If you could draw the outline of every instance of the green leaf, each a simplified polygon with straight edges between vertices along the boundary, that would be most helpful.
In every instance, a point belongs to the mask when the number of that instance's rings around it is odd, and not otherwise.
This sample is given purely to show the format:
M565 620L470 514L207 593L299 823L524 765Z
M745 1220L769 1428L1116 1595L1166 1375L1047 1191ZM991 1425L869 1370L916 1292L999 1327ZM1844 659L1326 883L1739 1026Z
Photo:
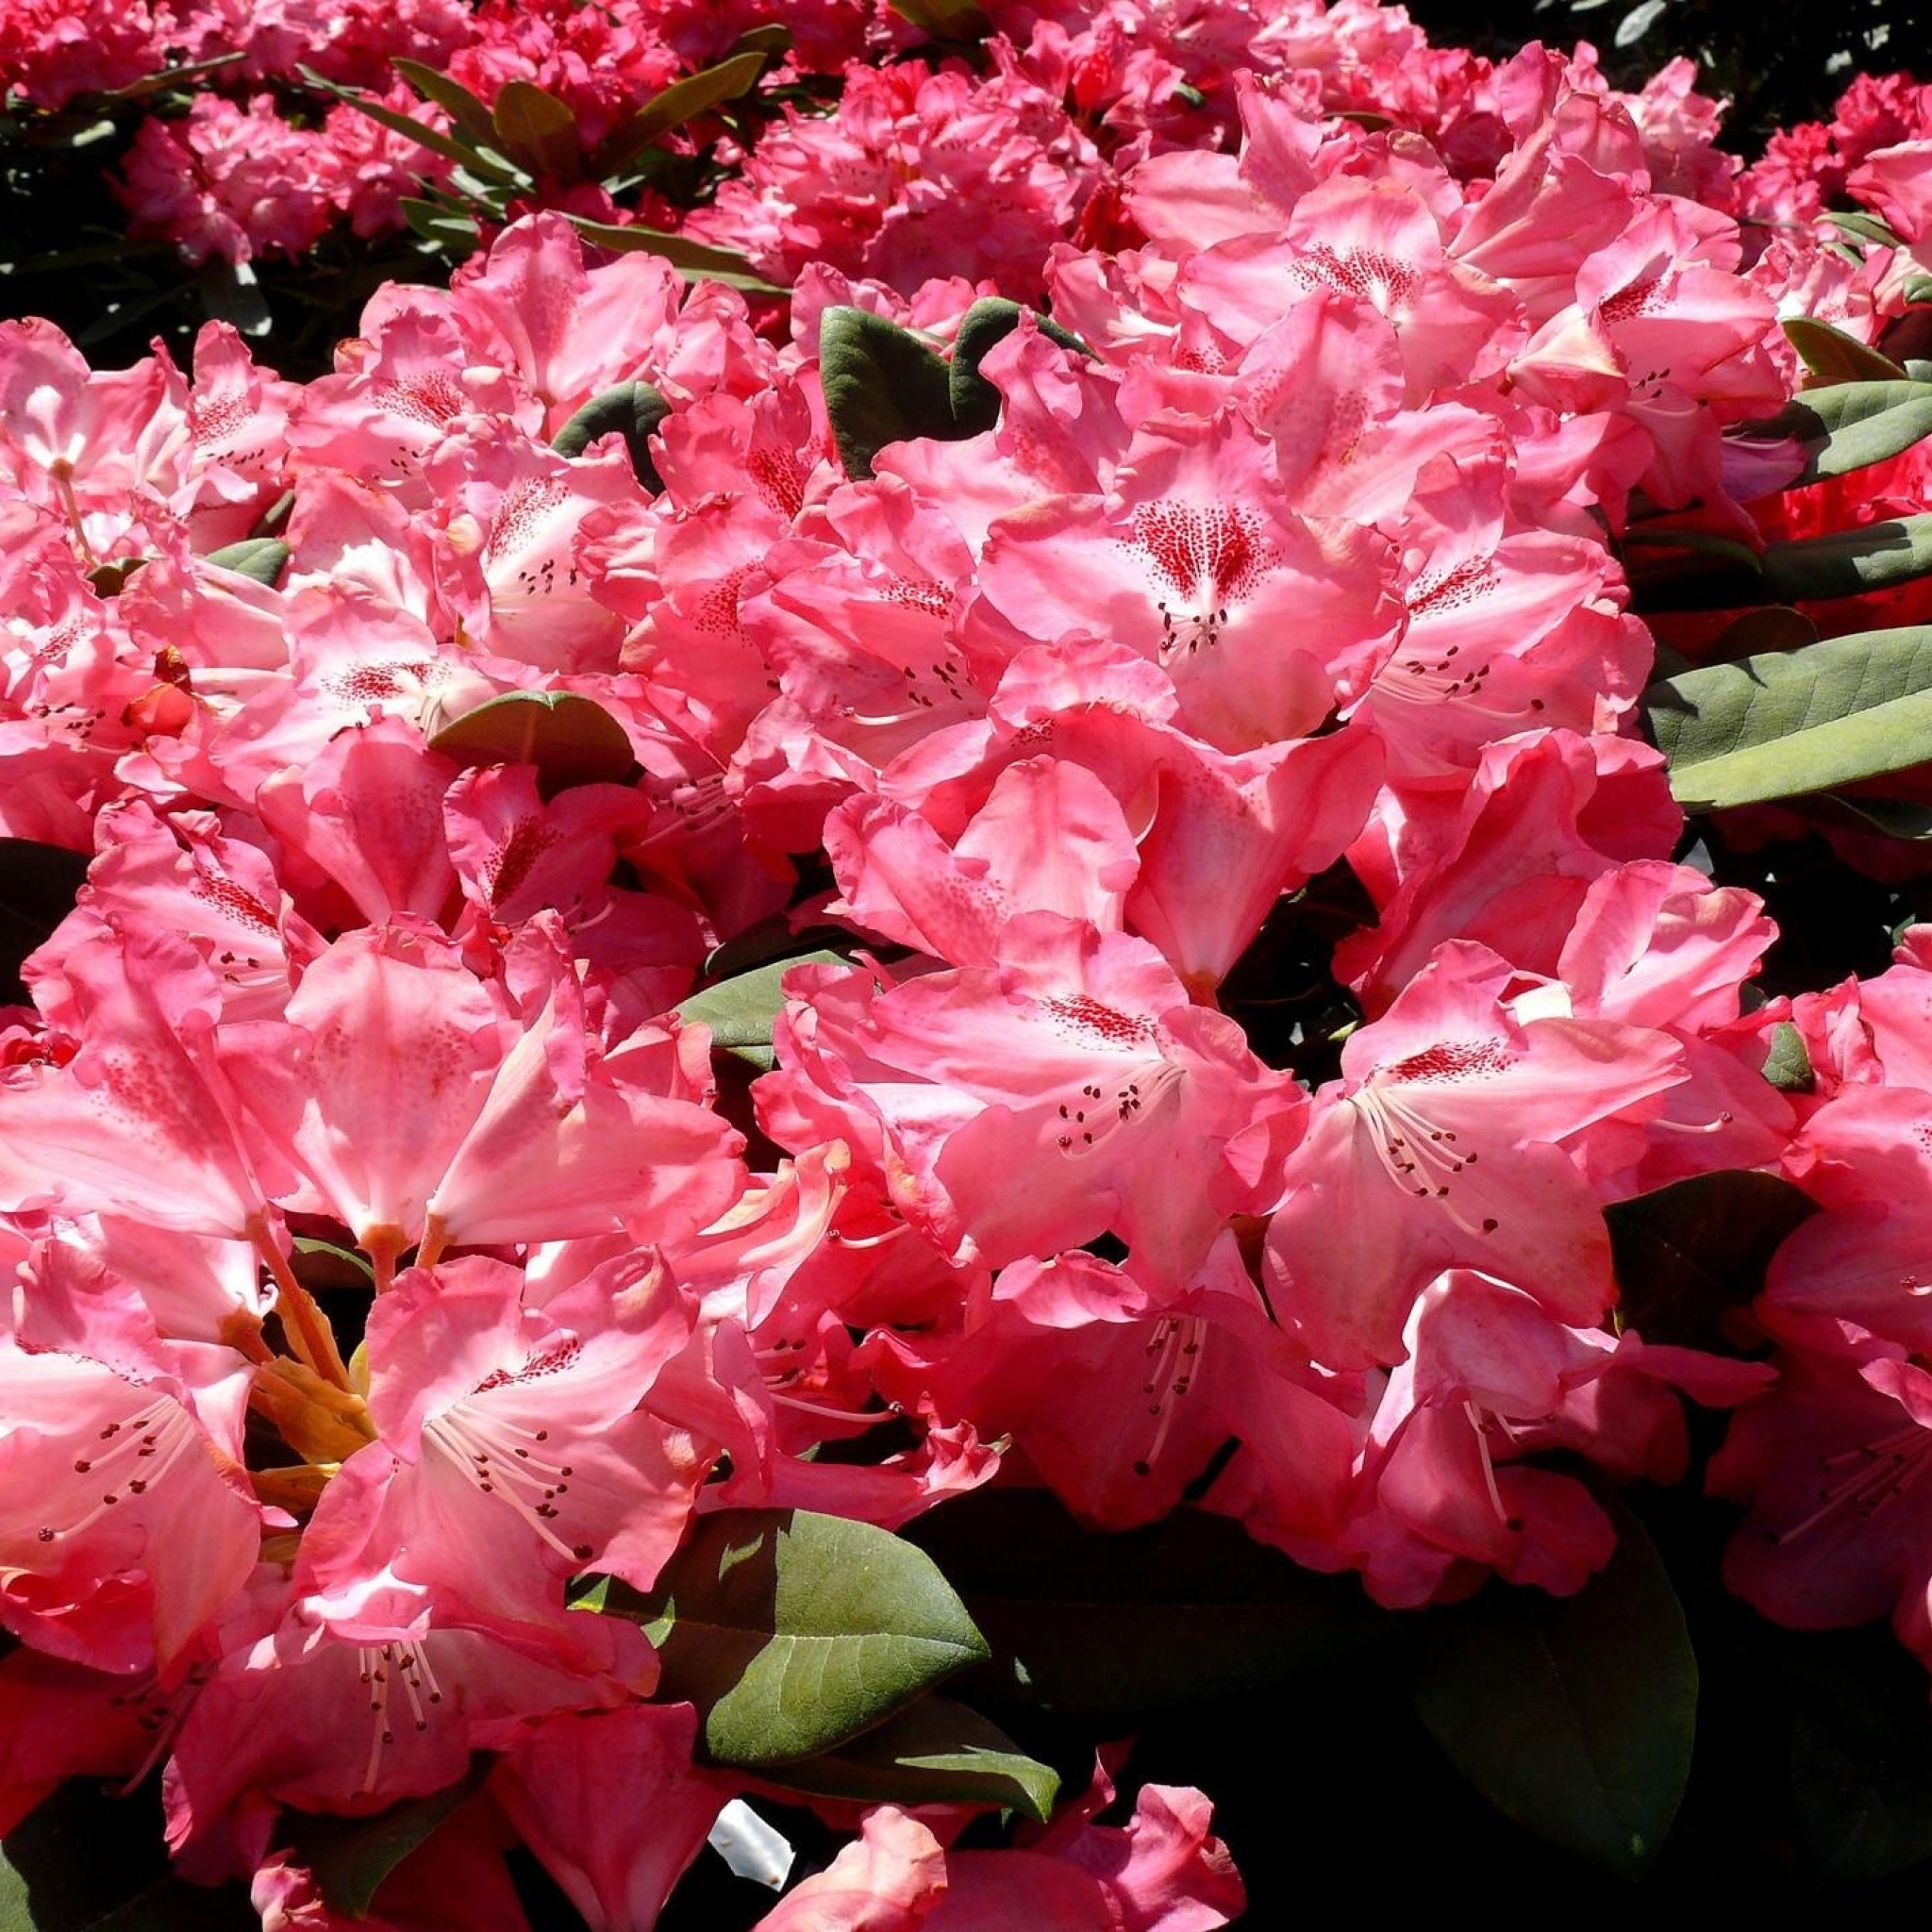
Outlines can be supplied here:
M702 1714L704 1749L713 1762L758 1770L818 1756L870 1729L962 1667L985 1658L988 1647L938 1567L911 1543L868 1524L799 1510L729 1510L701 1518L692 1538L665 1569L656 1588L642 1598L616 1584L604 1592L605 1611L629 1615L643 1623L661 1657L660 1696L693 1703Z
M570 691L519 691L498 696L441 727L428 741L429 747L468 766L526 763L537 767L540 791L546 799L571 787L595 783L627 783L637 763L628 737L617 720L591 699Z
M1864 211L1829 211L1823 217L1850 238L1874 243L1886 248L1903 248L1903 242L1893 229L1879 217Z
M491 122L500 148L534 176L545 176L567 185L578 180L584 157L576 117L567 103L540 86L523 79L512 79L502 85L493 107Z
M481 232L478 224L473 216L419 197L401 197L399 208L412 232L462 258L481 243Z
M1829 1887L1871 1882L1932 1858L1932 1717L1926 1709L1923 1674L1887 1628L1877 1627L1839 1633L1773 1633L1771 1657L1792 1713L1790 1762L1798 1833L1814 1883Z
M1088 1530L1046 1491L1002 1488L956 1497L908 1525L906 1534L936 1557L995 1652L995 1665L975 1674L969 1695L1008 1708L1109 1717L1191 1706L1244 1694L1332 1666L1389 1634L1394 1621L1366 1599L1356 1578L1318 1576L1256 1541L1227 1518L1184 1507L1144 1528L1112 1534Z
M1624 1322L1647 1341L1707 1349L1726 1348L1723 1319L1727 1310L1750 1301L1760 1291L1771 1258L1784 1240L1815 1211L1815 1206L1799 1189L1777 1174L1741 1170L1724 1170L1696 1175L1605 1209Z
M684 237L638 225L611 225L569 214L574 226L586 239L614 253L643 252L658 255L689 279L709 279L741 291L757 293L782 294L786 291L758 275L747 258L738 251L696 242Z
M767 1774L766 1781L807 1793L908 1807L925 1804L955 1803L999 1806L1042 1824L1049 1818L1060 1782L1053 1769L1024 1755L1003 1731L972 1708L941 1696L927 1695L833 1752L813 1756Z
M371 1262L361 1253L315 1238L297 1236L292 1241L291 1271L299 1282L308 1290L351 1289L366 1291L374 1286L374 1271Z
M671 405L652 384L635 379L606 390L585 404L556 434L552 446L566 457L578 458L597 438L614 433L623 435L634 474L640 482L655 492L663 488L650 453L647 440L671 412Z
M974 0L888 0L892 11L939 41L972 42L983 39L991 30L991 24Z
M154 1786L130 1798L110 1797L95 1780L75 1779L50 1795L9 1834L0 1854L0 1932L259 1932L260 1922L242 1886L207 1890L174 1875L166 1861L159 1804Z
M1922 513L1809 539L1768 545L1761 560L1766 588L1780 601L1843 597L1886 588L1932 574L1932 514Z
M1743 440L1797 440L1807 450L1807 460L1793 488L1840 475L1891 458L1932 435L1932 382L1917 381L1850 382L1805 391L1774 418L1740 426L1730 433Z
M204 561L243 575L271 588L276 584L292 553L289 544L274 537L254 537L242 540L208 553Z
M1775 1088L1788 1092L1809 1093L1815 1090L1815 1073L1803 1036L1790 1022L1778 1022L1772 1028L1772 1044L1761 1071L1763 1077Z
M847 475L855 480L871 477L876 453L889 443L912 438L952 438L956 433L947 365L924 340L882 316L853 307L835 305L822 314L819 346L821 383L835 444Z
M85 881L91 857L85 853L24 839L0 838L0 1005L25 1001L26 993L18 977L20 965L49 938L75 907L77 892Z
M1905 381L1905 371L1890 358L1829 324L1807 317L1794 317L1782 323L1783 330L1798 353L1808 374L1821 385L1870 381Z
M949 404L954 421L950 435L965 438L995 427L1001 402L999 391L978 372L986 355L1019 325L1023 310L1019 304L1003 298L985 298L973 304L960 321L948 365ZM1094 354L1079 338L1044 316L1035 316L1042 332L1065 348L1090 358Z
M246 58L246 54L239 50L164 69L120 87L90 97L104 103L130 102L144 99L189 82L197 80Z
M813 951L763 965L691 995L674 1009L682 1021L702 1023L711 1028L713 1051L725 1051L765 1072L775 1064L773 1047L773 1023L784 1002L782 980L792 966L819 963L848 965L853 962L834 951Z
M309 84L356 108L359 112L423 147L487 177L513 182L514 175L501 168L470 145L435 129L353 89L338 85L307 67L298 65L297 72Z
M1501 1810L1538 1837L1610 1873L1640 1878L1662 1849L1688 1778L1696 1721L1697 1672L1681 1607L1649 1536L1628 1511L1609 1498L1619 1543L1609 1565L1576 1596L1557 1600L1532 1589L1493 1586L1473 1604L1438 1617L1418 1646L1414 1691L1417 1713L1458 1771Z
M629 122L616 129L597 149L590 163L592 177L604 180L669 132L726 101L740 97L755 86L766 63L765 50L755 48L735 54L720 63L685 76L645 103Z
M451 77L424 63L406 57L391 57L391 64L425 99L441 107L474 145L488 146L495 140L495 130L491 108L475 94Z
M1932 841L1932 808L1918 802L1879 797L1852 796L1833 793L1824 795L1833 805L1867 826L1889 837L1914 842Z
M419 1848L456 1809L480 1788L494 1760L478 1753L463 1779L430 1795L402 1802L372 1816L341 1817L291 1811L285 1814L285 1827L298 1862L309 1868L328 1906L358 1919L367 1917L379 1886L407 1857Z
M1932 756L1932 627L1907 627L1835 637L1792 652L1758 655L1732 663L1700 667L1651 684L1642 700L1653 737L1669 760L1672 791L1687 810L1708 810L1819 791L1921 763Z

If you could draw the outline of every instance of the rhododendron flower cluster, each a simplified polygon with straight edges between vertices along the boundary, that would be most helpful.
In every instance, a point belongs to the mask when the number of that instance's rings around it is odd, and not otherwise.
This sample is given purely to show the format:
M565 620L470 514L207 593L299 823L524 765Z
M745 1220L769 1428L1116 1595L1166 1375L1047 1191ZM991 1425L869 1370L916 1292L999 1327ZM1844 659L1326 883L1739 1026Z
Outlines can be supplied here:
M17 1824L63 1778L162 1779L170 1854L190 1879L246 1882L266 1925L338 1924L303 1829L453 1791L456 1812L376 1896L377 1924L521 1924L498 1852L525 1844L593 1926L648 1926L727 1807L768 1794L812 1747L734 1756L664 1627L710 1525L762 1510L897 1533L972 1491L1044 1491L1091 1532L1154 1525L1185 1506L1393 1609L1468 1599L1491 1579L1570 1599L1615 1558L1618 1483L1686 1475L1691 1406L1738 1411L1710 1483L1747 1510L1725 1573L1749 1603L1804 1628L1886 1616L1932 1667L1932 1531L1914 1489L1932 1433L1925 1258L1932 1138L1932 942L1916 927L1883 975L1764 1003L1749 986L1778 931L1757 894L1711 876L1642 715L1657 656L1628 560L1697 541L1744 550L1864 522L1789 425L1807 317L1880 363L1932 230L1916 96L1858 97L1834 152L1893 226L1852 264L1797 188L1732 166L1685 68L1620 96L1583 49L1491 63L1428 49L1399 9L1109 5L995 8L983 72L929 49L870 67L858 53L911 35L838 3L795 22L799 60L852 66L831 112L787 106L691 230L791 287L785 314L641 253L603 256L554 209L518 219L442 287L384 286L318 380L285 382L225 324L125 371L98 371L49 323L0 323L0 834L86 855L79 901L24 968L32 1004L0 1012L0 1824ZM765 1918L781 1927L1228 1924L1243 1890L1200 1790L1148 1783L1118 1824L1110 1751L1087 1790L998 1840L999 1796L802 1787L846 1845ZM242 45L252 85L327 29L338 66L431 47L479 97L528 77L569 97L588 140L773 8L258 11ZM129 165L141 219L199 255L304 249L336 210L396 192L399 134L287 128L267 92L148 125ZM1789 1184L1809 1211L1754 1304L1752 1359L1645 1331L1605 1216L1676 1185L1738 1174ZM1737 211L1775 204L1784 226L1753 257ZM220 21L151 26L195 55Z

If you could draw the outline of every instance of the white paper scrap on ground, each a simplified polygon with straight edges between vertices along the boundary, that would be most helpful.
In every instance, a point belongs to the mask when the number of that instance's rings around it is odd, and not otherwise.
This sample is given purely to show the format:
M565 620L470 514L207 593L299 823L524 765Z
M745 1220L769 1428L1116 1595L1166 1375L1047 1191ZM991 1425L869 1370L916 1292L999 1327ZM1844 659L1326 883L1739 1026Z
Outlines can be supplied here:
M724 1807L708 1835L708 1842L722 1856L735 1875L754 1880L776 1890L783 1887L793 1861L793 1848L786 1839L741 1800L733 1800Z

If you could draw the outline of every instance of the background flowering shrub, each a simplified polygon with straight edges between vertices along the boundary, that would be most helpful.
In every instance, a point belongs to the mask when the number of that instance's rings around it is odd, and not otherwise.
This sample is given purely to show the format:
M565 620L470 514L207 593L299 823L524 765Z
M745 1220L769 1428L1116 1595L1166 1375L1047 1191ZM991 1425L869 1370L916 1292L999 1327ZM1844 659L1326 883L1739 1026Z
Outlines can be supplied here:
M1208 1925L1289 1910L1280 1832L1362 1843L1361 1782L1406 1793L1395 1832L1453 1862L1477 1799L1438 1797L1446 1762L1565 1874L1734 1881L1780 1847L1810 1882L1887 1877L1925 1854L1926 1450L1924 1164L1932 1141L1926 817L1928 135L1908 81L1867 82L1747 169L1684 62L1619 90L1590 50L1434 48L1399 8L1115 6L818 11L782 47L753 11L251 13L235 75L134 133L122 177L139 215L238 302L258 253L314 263L338 215L464 257L446 280L382 280L313 371L220 317L113 369L45 318L0 323L0 794L23 997L0 1016L1 1824L55 1835L70 1780L158 1791L175 1886L224 1886L266 1925L323 1924ZM22 60L47 117L215 46L217 23L134 18L88 60ZM775 1811L808 1856L775 1905L699 1854ZM1230 1780L1214 1736L1239 1724L1279 1778ZM419 106L347 85L381 57Z

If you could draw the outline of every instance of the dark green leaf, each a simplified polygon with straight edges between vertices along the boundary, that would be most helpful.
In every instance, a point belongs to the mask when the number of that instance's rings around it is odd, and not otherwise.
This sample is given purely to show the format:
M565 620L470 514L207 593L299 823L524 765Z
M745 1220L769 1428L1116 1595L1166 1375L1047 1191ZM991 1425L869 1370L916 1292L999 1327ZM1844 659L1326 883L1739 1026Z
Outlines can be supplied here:
M1806 466L1794 482L1799 486L1843 475L1891 458L1932 435L1932 382L1915 380L1849 383L1807 391L1774 418L1741 426L1732 433L1744 441L1793 439L1808 452Z
M493 105L491 124L502 150L533 176L546 176L567 185L578 179L583 157L576 117L567 103L536 84L518 78L503 84Z
M734 45L734 52L756 52L767 58L782 56L791 45L792 36L790 28L779 23L772 23L760 26L750 28L740 35Z
M1417 1648L1416 1711L1458 1771L1503 1812L1549 1843L1627 1879L1641 1878L1663 1847L1688 1778L1696 1719L1697 1671L1681 1608L1649 1536L1631 1515L1611 1500L1619 1544L1610 1564L1575 1597L1556 1600L1533 1589L1493 1586L1473 1604L1437 1617Z
M949 400L953 420L952 436L968 437L991 429L997 421L1001 399L998 390L978 373L986 354L1018 326L1023 311L1019 304L1003 298L985 298L972 305L961 319L948 366ZM1044 317L1035 316L1043 333L1066 349L1091 358L1092 352L1078 337Z
M259 339L273 326L273 315L251 266L245 262L232 263L218 256L210 259L200 273L200 286L204 314L209 319L226 323L243 337Z
M1885 588L1932 574L1932 514L1917 514L1810 539L1767 545L1761 563L1766 588L1780 601L1843 597Z
M815 951L762 965L690 996L674 1009L683 1021L702 1023L711 1029L713 1050L727 1052L764 1072L775 1065L773 1045L774 1020L783 1005L782 980L792 966L822 963L846 965L852 962L836 952Z
M252 537L208 553L205 560L218 567L235 572L271 588L276 584L292 553L289 544L274 537Z
M1774 1087L1786 1092L1810 1093L1815 1088L1815 1073L1803 1036L1790 1022L1779 1022L1772 1028L1772 1045L1761 1071L1764 1078Z
M892 442L918 437L951 438L956 434L947 365L924 340L882 316L854 307L834 306L823 312L820 334L820 372L826 411L838 453L849 478L870 478L877 451Z
M1725 1347L1723 1316L1758 1294L1773 1256L1784 1240L1816 1209L1802 1191L1777 1174L1728 1169L1690 1177L1606 1209L1624 1321L1647 1341L1709 1349Z
M1932 840L1932 807L1912 801L1875 797L1856 797L1834 793L1824 795L1831 804L1873 829L1891 838L1917 842Z
M702 1714L704 1747L711 1761L759 1770L818 1756L870 1729L959 1669L986 1657L987 1646L937 1565L910 1543L871 1524L798 1510L733 1510L702 1517L691 1541L668 1565L656 1589L641 1598L617 1585L605 1592L605 1609L637 1617L660 1649L660 1697L694 1703Z
M767 1781L808 1793L908 1807L924 1804L956 1803L999 1806L1043 1824L1049 1818L1060 1780L1052 1769L1024 1755L999 1728L972 1708L941 1696L929 1694L833 1752L806 1758L767 1774Z
M546 799L566 789L586 784L628 782L636 765L629 739L619 722L590 698L569 691L522 691L496 697L442 727L428 741L430 748L467 765L530 764L538 768L540 791Z
M1799 1835L1814 1880L1827 1887L1857 1884L1889 1876L1932 1857L1932 1715L1926 1708L1923 1673L1886 1628L1826 1633L1774 1633L1774 1659L1791 1708L1790 1767Z
M175 1876L166 1863L159 1806L151 1788L129 1800L111 1796L92 1780L73 1780L44 1800L8 1838L0 1854L0 1932L259 1932L260 1923L242 1887L205 1890Z
M1086 1530L1049 1492L1003 1488L955 1498L908 1525L906 1533L935 1555L995 1651L996 1666L976 1674L970 1695L1011 1708L1108 1716L1185 1707L1244 1693L1329 1667L1387 1634L1392 1620L1368 1601L1355 1578L1319 1576L1253 1541L1229 1519L1184 1507L1145 1528L1113 1534Z
M991 30L990 23L974 0L889 0L893 12L939 41L972 42L983 39Z
M404 57L391 57L391 64L424 98L442 108L464 136L474 144L487 147L496 137L491 108L475 93L449 76L419 61Z
M755 48L735 54L720 63L685 76L648 101L629 122L615 130L598 148L590 165L593 178L605 179L671 131L724 102L738 98L756 85L767 58L764 49Z
M248 57L241 50L164 69L93 97L105 103L137 101L204 77L244 59Z
M341 1289L370 1290L375 1283L372 1263L359 1252L314 1238L295 1237L292 1242L294 1253L290 1266L300 1284L312 1291Z
M297 1861L310 1870L327 1904L358 1919L367 1917L378 1888L401 1861L423 1844L451 1814L480 1787L493 1761L479 1753L463 1779L429 1796L408 1800L370 1816L345 1817L286 1812L286 1826Z
M613 433L623 435L633 471L639 481L654 492L662 490L662 482L650 454L649 438L671 412L669 402L648 382L635 380L615 385L586 403L558 432L552 442L558 453L571 458L579 457L597 438Z
M514 178L475 149L357 91L338 85L306 67L297 67L303 80L351 105L363 114L426 149L464 166L483 176L509 180Z
M23 1003L26 996L18 975L22 962L46 941L74 907L88 870L90 855L27 840L0 838L0 1004Z
M1642 704L1655 740L1669 758L1671 789L1687 810L1707 810L1821 791L1932 759L1932 627L1904 627L1829 639L1792 652L1757 655L1734 663L1704 666L1652 683Z
M1904 370L1889 357L1828 324L1804 316L1784 321L1783 331L1796 349L1809 375L1822 385L1872 381L1898 381L1906 379Z
M571 215L573 224L582 237L614 253L641 252L658 255L689 279L708 279L747 292L782 294L785 291L757 275L746 256L730 249L711 246L639 225L610 225Z
M422 238L462 258L480 244L481 231L474 217L422 198L401 197L399 208L411 230Z

